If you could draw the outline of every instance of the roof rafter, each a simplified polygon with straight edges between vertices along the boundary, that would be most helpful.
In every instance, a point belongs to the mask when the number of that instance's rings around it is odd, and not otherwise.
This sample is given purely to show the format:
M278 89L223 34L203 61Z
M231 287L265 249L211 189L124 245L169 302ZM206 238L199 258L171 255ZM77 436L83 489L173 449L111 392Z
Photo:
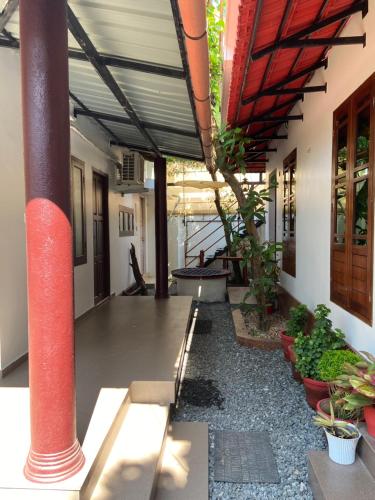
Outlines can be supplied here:
M300 115L295 115L275 116L255 117L251 118L248 122L249 124L253 123L266 122L285 122L292 121L303 120L303 114L298 114Z
M73 12L69 5L67 5L68 21L68 26L70 31L78 43L81 47L90 63L92 64L103 81L123 108L146 141L151 145L151 148L157 156L162 156L156 144L152 138L142 125L137 115L129 101L106 66L102 61L98 52Z
M93 117L93 118L98 124L104 130L117 142L121 141L120 140L116 134L108 127L98 118L97 117ZM72 100L74 100L82 109L83 110L87 112L90 112L89 108L76 96L70 91L69 90L69 94Z
M366 44L366 34L358 36L338 37L319 38L303 39L299 39L291 40L287 42L281 47L278 49L296 48L303 47L328 46L346 45L359 44L365 46Z
M185 73L184 69L172 66L156 64L145 61L108 54L102 53L98 54L104 65L124 69L129 69L134 71L177 79L185 79ZM19 48L19 40L15 38L9 33L3 31L3 33L8 39L0 39L0 47L11 48ZM85 53L78 49L69 49L68 52L69 59L83 61L87 62L87 57Z
M106 113L98 112L76 108L74 114L86 116L112 122L130 125L134 125L132 121L128 118L110 114ZM192 132L168 126L147 122L141 121L142 126L145 128L157 130L164 132L171 133L188 137L197 138L198 136L197 132Z
M367 11L367 0L360 0L350 7L334 15L330 16L325 19L313 23L308 27L303 29L287 38L280 40L275 43L256 52L251 55L251 60L256 60L281 48L296 47L296 45L287 45L296 41L336 22L340 21L349 17L353 14L360 11L364 13Z
M275 112L280 110L286 107L292 106L298 102L298 101L303 100L303 94L301 94L289 100L272 107L268 109L259 115L255 116L255 118L263 118L268 116ZM249 124L250 118L249 118L240 123L236 126L241 127L247 127Z
M17 9L18 8L19 0L8 0L8 1L0 14L0 32L4 31L3 30L6 26L8 22Z
M325 70L328 65L328 59L326 58L292 75L288 76L281 80L277 83L259 92L242 100L242 104L245 105L250 103L256 100L261 97L268 95L267 92L278 88L293 82L315 71L320 68L324 67Z
M273 89L267 89L263 92L263 96L282 95L301 93L310 93L323 92L327 92L327 84L322 85L302 87L289 88Z
M284 134L279 135L275 134L274 135L259 137L261 136L252 136L251 139L252 141L267 142L271 140L284 140L288 139L288 135Z
M173 156L185 159L196 161L204 161L203 157L199 157L192 155L175 151L171 151L163 149L160 149L160 152L164 155L169 156ZM111 146L114 146L125 147L131 150L135 150L140 152L149 153L150 153L150 150L145 147L144 147L137 145L133 145L121 142L122 141L116 142L118 141L111 141Z

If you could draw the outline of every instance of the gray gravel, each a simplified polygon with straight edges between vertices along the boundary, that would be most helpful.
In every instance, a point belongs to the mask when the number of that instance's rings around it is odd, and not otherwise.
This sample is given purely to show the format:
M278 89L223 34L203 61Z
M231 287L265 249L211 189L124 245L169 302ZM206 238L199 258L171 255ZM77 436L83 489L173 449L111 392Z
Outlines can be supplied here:
M198 318L213 321L212 333L205 335L194 335L190 350L185 376L190 379L200 378L212 380L224 399L221 409L216 405L205 407L192 405L180 398L174 417L178 421L203 421L209 423L210 437L210 448L209 487L211 500L221 499L230 500L313 499L307 478L307 450L326 448L323 432L312 425L311 420L314 413L305 402L303 387L294 381L290 373L289 364L284 361L281 350L270 352L239 346L234 339L234 328L229 304L200 304ZM213 481L213 432L220 429L240 431L253 430L265 430L269 433L281 480L281 484L236 484Z

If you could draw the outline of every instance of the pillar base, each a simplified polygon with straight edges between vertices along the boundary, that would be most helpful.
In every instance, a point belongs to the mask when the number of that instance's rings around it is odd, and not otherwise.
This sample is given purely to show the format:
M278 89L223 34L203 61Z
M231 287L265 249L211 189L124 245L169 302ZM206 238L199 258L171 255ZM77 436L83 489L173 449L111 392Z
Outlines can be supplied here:
M27 479L33 482L44 483L51 483L65 480L77 473L83 466L85 462L85 459L78 441L77 439L70 448L61 452L54 454L41 454L31 451L30 450L24 470L24 474Z

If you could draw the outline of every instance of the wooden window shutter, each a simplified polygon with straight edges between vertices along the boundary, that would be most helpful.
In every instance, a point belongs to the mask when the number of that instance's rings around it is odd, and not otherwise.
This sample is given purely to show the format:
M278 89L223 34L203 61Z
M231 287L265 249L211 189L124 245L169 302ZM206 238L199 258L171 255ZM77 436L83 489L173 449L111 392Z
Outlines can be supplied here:
M334 113L333 159L332 176L331 257L331 300L368 323L372 322L373 228L373 179L374 157L374 85L375 79L373 75L351 96Z
M283 244L282 267L283 271L294 277L296 276L296 172L297 152L295 148L283 162Z

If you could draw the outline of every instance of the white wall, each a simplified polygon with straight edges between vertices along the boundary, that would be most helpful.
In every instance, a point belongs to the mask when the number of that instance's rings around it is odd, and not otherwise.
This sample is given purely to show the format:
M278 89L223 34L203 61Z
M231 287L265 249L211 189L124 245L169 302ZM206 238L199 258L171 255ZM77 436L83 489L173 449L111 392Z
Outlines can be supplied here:
M26 266L24 212L25 197L24 190L21 98L19 61L19 52L15 50L0 48L0 107L1 111L0 130L0 166L1 172L0 197L0 371L27 352L27 321ZM71 126L71 153L85 164L87 242L87 263L74 268L75 303L75 316L79 316L94 306L93 244L92 203L92 169L108 174L112 172L114 155L109 148L109 139L94 122L80 116ZM118 294L134 281L132 271L129 264L129 244L133 241L140 257L140 196L132 194L123 196L110 191L109 198L111 293ZM118 208L119 204L134 208L136 217L135 237L119 237L118 216ZM152 268L154 228L153 224L150 231L146 229L148 243L151 248L147 266ZM153 204L148 203L146 221L153 221Z
M304 102L297 104L291 113L304 112L304 122L290 122L288 130L288 141L277 141L278 152L270 154L269 173L278 168L278 208L277 225L278 240L282 240L282 230L281 226L282 210L281 173L283 160L293 149L297 147L296 208L296 279L285 273L281 275L282 285L298 300L307 304L311 310L319 303L325 303L331 308L334 326L342 328L346 333L348 341L357 349L375 352L375 328L369 326L330 301L330 252L331 178L333 111L375 71L375 2L369 2L369 12L364 21L359 13L353 17L343 32L342 36L358 35L366 31L367 41L366 47L358 46L345 46L332 48L328 54L328 70L318 70L310 84L317 85L328 82L328 93L306 94Z
M2 369L27 351L27 316L25 239L24 216L24 196L23 155L21 113L19 67L19 61L18 52L6 49L0 49L0 108L1 112L0 127L0 167L1 171L0 194L0 344L1 350L0 369Z

